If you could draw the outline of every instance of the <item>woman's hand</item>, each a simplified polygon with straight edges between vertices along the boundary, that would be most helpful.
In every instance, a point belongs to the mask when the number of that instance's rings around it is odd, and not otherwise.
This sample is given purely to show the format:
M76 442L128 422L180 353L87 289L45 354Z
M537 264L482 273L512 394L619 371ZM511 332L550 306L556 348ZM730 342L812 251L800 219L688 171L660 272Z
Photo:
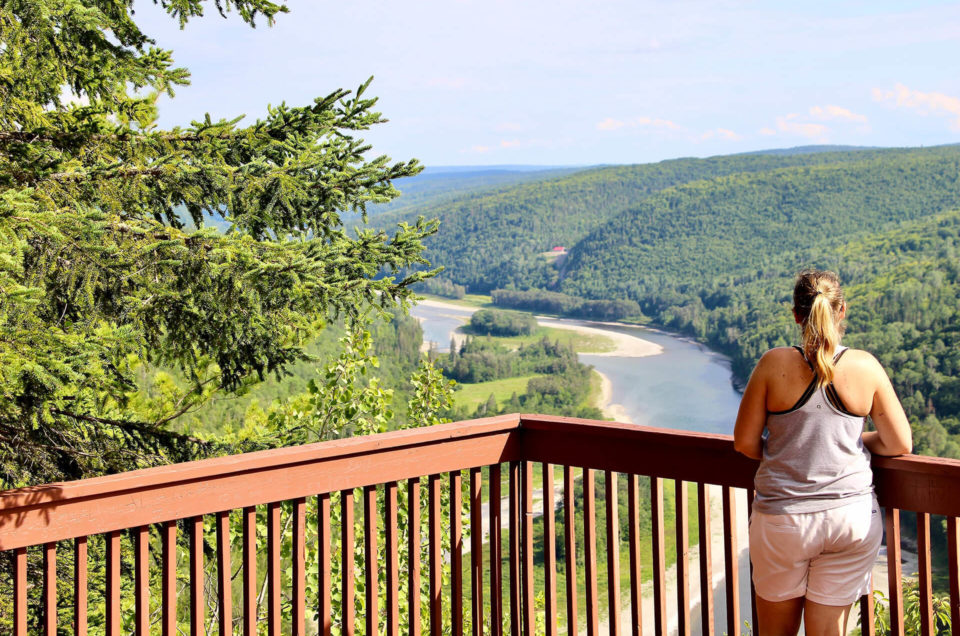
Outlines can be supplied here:
M768 379L769 357L769 351L758 362L749 380L740 403L734 431L734 446L737 451L753 459L762 459L762 452L763 448L762 437L767 415L766 398Z

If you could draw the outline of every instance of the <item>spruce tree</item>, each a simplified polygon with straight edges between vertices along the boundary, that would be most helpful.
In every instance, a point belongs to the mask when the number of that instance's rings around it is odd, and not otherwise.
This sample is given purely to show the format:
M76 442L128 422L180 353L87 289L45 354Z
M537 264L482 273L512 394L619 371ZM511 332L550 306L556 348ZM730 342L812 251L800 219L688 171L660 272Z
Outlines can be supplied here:
M368 158L370 148L356 134L384 121L367 92L369 79L355 91L337 90L301 106L275 105L264 118L246 124L241 118L215 121L200 113L191 125L164 130L157 125L158 98L189 82L189 73L135 24L131 0L5 0L0 3L0 485L9 486L80 477L224 451L217 443L174 432L176 419L217 394L237 392L305 357L303 343L333 318L407 305L411 285L430 273L402 275L412 265L423 264L421 239L436 230L433 223L402 224L392 235L365 229L350 233L343 225L347 215L366 216L366 204L388 200L397 195L391 181L420 171L417 161L393 163L386 157ZM270 23L287 9L267 0L155 0L182 27L209 8L253 26L257 20ZM175 394L134 400L145 369L174 368L185 381Z

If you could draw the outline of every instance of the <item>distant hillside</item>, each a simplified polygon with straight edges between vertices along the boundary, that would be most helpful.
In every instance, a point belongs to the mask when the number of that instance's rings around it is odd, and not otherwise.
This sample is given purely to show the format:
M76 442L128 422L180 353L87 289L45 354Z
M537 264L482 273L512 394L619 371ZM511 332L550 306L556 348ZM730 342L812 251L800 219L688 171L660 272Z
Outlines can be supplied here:
M960 206L960 146L885 153L864 158L860 153L848 153L863 160L784 168L753 173L742 172L688 183L663 191L611 219L575 245L567 261L562 291L588 297L626 297L640 302L646 314L656 316L679 299L728 281L759 275L783 253L842 240L851 240L885 229L893 223L920 218ZM833 157L826 155L794 155L790 157Z
M473 291L485 291L512 286L521 289L532 287L547 288L557 285L559 271L540 255L556 246L564 246L579 255L578 266L589 251L576 247L579 242L611 220L640 209L648 198L687 184L741 174L765 173L791 168L799 173L820 166L885 159L891 161L917 154L957 153L953 150L926 149L922 150L867 150L847 152L792 153L784 155L748 154L697 159L678 159L651 164L594 168L555 178L512 186L496 192L468 194L452 200L388 213L378 217L374 222L384 227L421 215L440 218L441 228L439 233L425 241L427 259L446 268L445 276ZM603 294L609 290L597 288L590 293ZM619 228L628 235L633 235L632 228ZM618 259L615 253L596 257Z
M583 169L576 167L523 166L511 166L450 166L426 167L422 173L413 177L397 180L393 185L402 193L399 197L387 203L373 205L368 207L368 214L373 216L396 210L410 212L426 204L431 205L461 197L469 193L484 192L526 182L537 181L572 173Z
M786 155L807 154L830 152L844 152L864 150L875 150L879 148L875 147L842 145L807 145L789 148L761 150L743 154L753 154L776 155L782 156Z

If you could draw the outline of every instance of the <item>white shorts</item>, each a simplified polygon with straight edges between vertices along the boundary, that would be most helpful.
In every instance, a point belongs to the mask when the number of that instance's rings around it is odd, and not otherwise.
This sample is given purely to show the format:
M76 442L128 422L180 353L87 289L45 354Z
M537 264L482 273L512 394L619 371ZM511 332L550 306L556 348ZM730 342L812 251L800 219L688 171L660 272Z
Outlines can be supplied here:
M803 596L823 605L842 606L851 604L870 591L871 571L879 551L883 532L881 516L876 499L872 496L840 507L819 512L769 515L754 510L750 519L749 534L753 579L757 595L768 601L781 601Z

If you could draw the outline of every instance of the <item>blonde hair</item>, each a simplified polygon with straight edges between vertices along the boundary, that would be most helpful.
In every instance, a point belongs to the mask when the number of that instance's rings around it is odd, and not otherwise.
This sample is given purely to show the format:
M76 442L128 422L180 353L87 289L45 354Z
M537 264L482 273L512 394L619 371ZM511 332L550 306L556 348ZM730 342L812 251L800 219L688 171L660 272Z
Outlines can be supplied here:
M801 324L802 332L802 347L806 357L813 367L818 379L818 386L823 386L832 382L834 375L834 365L832 354L840 342L844 329L840 316L844 303L843 293L837 276L834 272L809 269L800 272L797 277L793 295L794 311Z

